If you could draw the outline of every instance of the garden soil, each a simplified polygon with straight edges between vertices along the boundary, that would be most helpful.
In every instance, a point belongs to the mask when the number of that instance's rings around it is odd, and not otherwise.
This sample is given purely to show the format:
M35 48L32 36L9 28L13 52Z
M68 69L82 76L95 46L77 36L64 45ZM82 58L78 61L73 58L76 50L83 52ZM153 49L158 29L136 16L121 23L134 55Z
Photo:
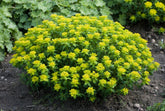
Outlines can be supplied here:
M24 84L20 78L20 74L24 72L23 71L13 67L9 62L12 56L13 55L7 55L7 56L4 61L0 64L0 111L146 111L147 107L148 106L152 105L155 103L162 102L165 98L165 90L164 92L165 86L165 54L163 50L161 50L158 44L158 41L165 37L165 35L159 35L155 33L152 31L147 31L137 25L137 26L133 27L129 27L130 31L137 32L141 34L143 38L148 40L148 45L150 48L152 52L153 56L155 60L156 61L160 63L160 67L158 71L154 72L154 73L150 78L151 80L149 85L146 85L141 88L135 87L130 91L128 95L124 96L120 96L114 95L109 97L105 100L93 103L88 102L85 100L68 100L63 102L63 101L56 100L52 102L44 100L43 101L40 97L42 94L39 96L32 94L28 87Z

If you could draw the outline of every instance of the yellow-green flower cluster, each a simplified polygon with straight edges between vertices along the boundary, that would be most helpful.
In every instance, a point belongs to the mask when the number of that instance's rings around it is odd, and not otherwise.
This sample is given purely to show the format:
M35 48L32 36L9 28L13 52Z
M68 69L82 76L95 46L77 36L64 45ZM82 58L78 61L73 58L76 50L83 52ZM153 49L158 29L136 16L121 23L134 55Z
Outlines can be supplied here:
M88 97L90 101L94 101L98 95L101 96L109 95L113 93L121 93L125 95L128 93L128 88L130 85L135 83L140 84L148 84L149 80L148 78L151 73L158 68L159 64L154 62L150 51L147 45L147 41L141 38L139 34L134 34L126 29L117 22L114 22L110 20L105 16L96 17L82 16L78 14L69 18L67 18L54 14L50 16L52 17L52 21L44 20L42 24L33 28L30 28L24 37L15 42L15 45L13 49L16 52L10 62L15 66L22 68L27 71L28 79L32 85L43 85L48 87L56 93L60 95L60 98L66 98L70 97L75 99L78 97ZM132 2L130 0L125 2Z
M145 7L147 8L151 8L152 6L152 2L148 1L144 3Z
M136 19L136 18L133 14L130 18L130 19L133 23Z
M74 89L72 89L69 91L72 98L73 97L75 100L78 95L79 94L78 90Z
M149 13L151 16L155 16L157 13L158 12L154 9L150 9L149 12Z
M164 33L165 32L165 28L161 27L160 26L159 33Z
M124 94L122 95L127 95L129 90L127 88L123 88L122 90L121 88L121 92Z
M122 9L127 8L127 11L121 14L131 14L129 15L131 16L127 16L127 20L131 20L130 21L135 23L136 22L140 22L144 20L149 22L151 26L155 24L155 23L160 25L162 27L163 22L164 24L165 18L165 4L160 0L154 0L150 1L146 0L142 0L140 3L137 1L132 1L132 3L130 4L126 2L125 1L125 5L128 7L125 7L124 4L121 8L121 10L124 10ZM138 4L141 7L135 7L137 6L134 6ZM120 16L121 13L119 13ZM159 33L161 33L160 30ZM124 11L120 11L122 12ZM119 18L120 20L120 17Z
M161 2L157 1L155 4L156 9L157 8L164 9L165 7L165 5Z

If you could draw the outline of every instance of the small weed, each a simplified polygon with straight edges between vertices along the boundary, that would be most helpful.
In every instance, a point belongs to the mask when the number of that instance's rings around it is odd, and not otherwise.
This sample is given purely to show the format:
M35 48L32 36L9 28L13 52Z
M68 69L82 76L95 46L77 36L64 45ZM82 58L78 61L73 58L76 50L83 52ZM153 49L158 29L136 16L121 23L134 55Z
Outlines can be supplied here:
M161 49L165 50L165 43L164 39L161 39L159 42L160 49Z
M152 106L149 106L147 109L147 111L165 111L165 100L161 103L157 103Z

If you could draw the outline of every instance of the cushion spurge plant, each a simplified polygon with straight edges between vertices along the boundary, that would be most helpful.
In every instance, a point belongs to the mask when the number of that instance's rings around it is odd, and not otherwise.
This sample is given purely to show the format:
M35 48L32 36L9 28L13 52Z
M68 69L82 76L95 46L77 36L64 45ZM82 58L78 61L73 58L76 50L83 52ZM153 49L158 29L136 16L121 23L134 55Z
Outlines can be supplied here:
M106 97L112 94L121 94L125 95L128 94L129 89L133 87L133 85L141 85L148 84L150 80L148 77L159 67L159 63L155 62L148 47L147 46L147 41L141 38L139 34L135 33L135 34L127 30L117 22L114 22L110 20L105 16L96 17L82 16L78 14L69 18L67 18L55 14L51 15L52 21L44 20L41 25L29 29L25 36L16 41L13 49L16 54L14 54L10 62L15 66L23 69L27 71L27 80L33 88L33 86L43 88L41 87L46 87L50 89L62 99L73 98L75 99L79 97L85 98L89 98L90 101L95 101L97 97Z

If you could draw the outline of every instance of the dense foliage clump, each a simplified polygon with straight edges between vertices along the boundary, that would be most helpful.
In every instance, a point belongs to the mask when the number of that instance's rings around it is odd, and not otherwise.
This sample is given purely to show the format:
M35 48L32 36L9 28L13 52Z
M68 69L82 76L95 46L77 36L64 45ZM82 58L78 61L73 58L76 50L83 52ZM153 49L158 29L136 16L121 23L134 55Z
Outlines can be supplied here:
M91 1L87 0L22 0L15 0L12 2L12 6L14 6L13 11L12 9L13 20L18 24L17 26L24 31L27 31L27 29L40 24L44 19L49 19L51 14L54 13L68 17L70 17L76 14L76 13L80 13L83 15L90 15L94 16L105 15L110 16L110 13L103 0L95 0Z
M109 9L112 13L112 16L114 20L118 20L121 24L126 25L131 23L135 23L145 21L146 24L147 22L150 26L157 25L159 24L160 26L159 32L162 33L164 33L165 31L165 12L165 3L164 5L163 0L104 0L109 8Z
M7 3L11 2L9 1L4 2L0 1L0 63L3 59L4 61L5 53L5 52L9 53L12 52L13 42L13 41L18 40L18 38L22 36L21 32L19 30L14 22L13 23L11 12L10 14L10 10L12 6Z
M65 16L51 15L52 21L44 20L42 24L28 30L24 37L15 42L14 51L16 52L10 62L15 66L23 69L27 71L27 81L32 87L37 86L38 88L42 86L47 87L54 91L54 93L58 94L61 99L73 98L75 99L79 97L87 98L91 101L93 101L98 97L106 97L112 94L121 94L125 95L128 94L128 90L134 86L132 85L141 85L148 84L150 80L148 77L158 68L159 64L155 62L148 47L147 46L147 41L141 38L139 34L135 33L135 34L127 30L117 22L114 22L108 19L104 16L96 17L82 16L78 14L69 18L63 17Z

